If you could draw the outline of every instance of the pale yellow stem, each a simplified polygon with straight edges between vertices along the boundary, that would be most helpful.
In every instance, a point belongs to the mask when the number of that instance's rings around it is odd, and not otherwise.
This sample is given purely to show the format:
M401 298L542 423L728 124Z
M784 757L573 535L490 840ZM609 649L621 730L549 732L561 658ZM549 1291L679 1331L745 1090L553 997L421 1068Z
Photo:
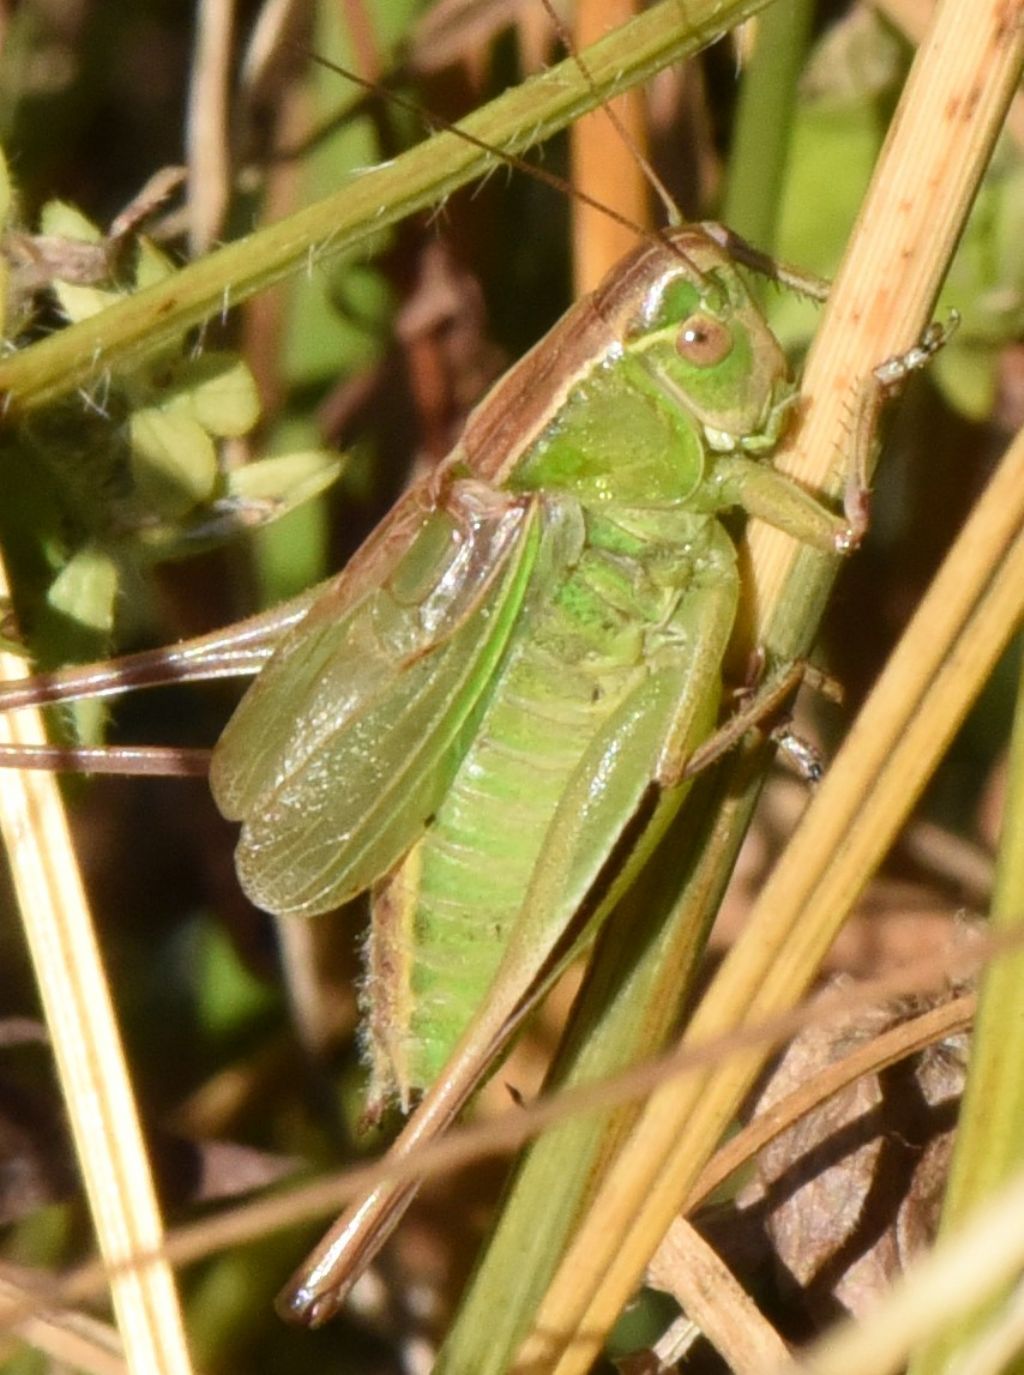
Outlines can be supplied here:
M77 865L56 777L47 773L0 770L0 834L6 846L13 886L20 910L101 1255L112 1268L110 1287L127 1369L135 1375L187 1375L192 1370L172 1272L165 1260L152 1260L136 1268L126 1264L134 1254L160 1252L164 1231L132 1089L89 908ZM0 740L26 745L46 740L39 712L24 711L0 717ZM7 656L0 656L0 676L19 676L25 665ZM0 563L0 597L6 594L6 576Z

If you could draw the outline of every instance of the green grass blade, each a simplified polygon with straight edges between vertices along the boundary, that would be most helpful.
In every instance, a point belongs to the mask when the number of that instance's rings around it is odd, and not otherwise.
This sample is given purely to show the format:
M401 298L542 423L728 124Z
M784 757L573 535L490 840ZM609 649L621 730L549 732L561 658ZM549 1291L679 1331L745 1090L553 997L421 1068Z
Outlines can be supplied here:
M798 82L807 49L814 6L807 0L793 0L787 4L773 6L758 20L756 46L741 87L726 193L722 208L722 220L767 253L773 250L787 161Z
M1024 976L1024 950L1017 948L998 957L986 972L981 985L967 1081L940 1228L941 1236L953 1235L982 1203L1019 1172L1024 1160ZM1009 765L1009 778L991 914L992 933L1019 934L1024 913L1024 671L1019 683ZM979 1333L992 1307L963 1319L920 1353L911 1366L911 1375L936 1375L949 1367L953 1352Z

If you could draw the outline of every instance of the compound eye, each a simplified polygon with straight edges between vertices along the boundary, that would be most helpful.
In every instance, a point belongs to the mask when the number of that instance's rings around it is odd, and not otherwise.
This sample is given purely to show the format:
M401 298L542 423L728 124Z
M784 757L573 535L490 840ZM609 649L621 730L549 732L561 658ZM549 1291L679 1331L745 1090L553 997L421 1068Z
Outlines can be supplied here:
M724 323L709 316L698 314L692 316L683 323L677 336L676 347L681 358L692 365L701 368L711 367L721 362L731 351L733 344L731 331Z

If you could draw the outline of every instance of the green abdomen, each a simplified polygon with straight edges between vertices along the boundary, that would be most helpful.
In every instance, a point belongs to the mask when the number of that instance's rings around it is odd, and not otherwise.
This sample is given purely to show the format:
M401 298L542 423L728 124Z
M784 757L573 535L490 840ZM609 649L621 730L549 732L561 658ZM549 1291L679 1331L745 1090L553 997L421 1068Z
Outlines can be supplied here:
M400 1100L433 1081L492 980L559 800L593 737L644 670L644 642L652 607L635 607L640 565L625 566L591 550L561 587L552 590L508 660L482 722L450 790L422 842L374 895L374 927L369 947L367 1005L370 1012L369 1041L374 1070L371 1102L398 1094ZM658 621L677 599L679 592L657 590Z

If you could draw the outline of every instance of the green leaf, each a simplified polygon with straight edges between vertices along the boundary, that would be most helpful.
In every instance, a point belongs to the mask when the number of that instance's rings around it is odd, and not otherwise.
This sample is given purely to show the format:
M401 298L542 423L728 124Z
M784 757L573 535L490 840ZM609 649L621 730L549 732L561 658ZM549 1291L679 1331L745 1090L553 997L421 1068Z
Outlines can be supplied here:
M140 290L164 280L175 272L175 268L172 260L148 238L141 235L138 240L135 279L136 288Z
M43 234L90 244L100 244L103 240L102 231L74 206L54 199L44 206L40 218L40 226ZM122 294L114 290L54 279L53 290L64 313L70 322L77 323L99 313L120 299Z
M213 442L203 427L190 415L154 408L147 408L135 412L130 419L130 439L133 473L140 497L162 515L169 517L186 513L212 496L218 477L217 455Z
M210 351L183 364L177 369L176 390L164 405L165 413L190 417L210 434L218 436L237 436L247 433L260 417L260 403L255 381L247 365L233 353Z
M273 507L273 515L265 518L272 519L292 510L319 495L334 483L342 472L344 460L341 455L322 450L312 450L273 457L250 463L228 474L227 487L231 495L246 503L261 503Z
M206 505L196 506L185 519L178 518L151 525L133 534L132 549L154 562L185 558L219 545L241 533L264 527L291 513L320 494L336 480L344 466L341 456L319 451L309 451L253 462L227 474L224 496Z
M938 354L933 365L934 380L950 404L964 415L981 423L991 415L997 392L998 350L990 347L967 344L958 346L955 342Z
M75 644L85 652L96 652L99 645L108 644L114 621L116 601L120 583L118 566L108 553L91 543L78 550L66 564L49 587L46 599L49 611L74 626L72 633L65 632L65 644ZM75 740L95 744L102 740L107 706L100 698L76 702L66 710L66 724L73 722L72 735Z
M98 244L102 242L103 236L101 230L76 207L66 202L58 200L51 200L44 205L40 214L40 229L43 234L72 239L82 242Z
M273 991L240 963L237 952L216 925L205 924L194 928L193 966L196 972L196 992L199 1005L199 1019L207 1033L218 1040L243 1032L255 1020L278 1005Z
M87 545L74 554L52 583L47 594L47 601L52 609L61 613L81 626L106 636L113 627L114 606L118 585L118 574L116 565L109 555L94 545Z

